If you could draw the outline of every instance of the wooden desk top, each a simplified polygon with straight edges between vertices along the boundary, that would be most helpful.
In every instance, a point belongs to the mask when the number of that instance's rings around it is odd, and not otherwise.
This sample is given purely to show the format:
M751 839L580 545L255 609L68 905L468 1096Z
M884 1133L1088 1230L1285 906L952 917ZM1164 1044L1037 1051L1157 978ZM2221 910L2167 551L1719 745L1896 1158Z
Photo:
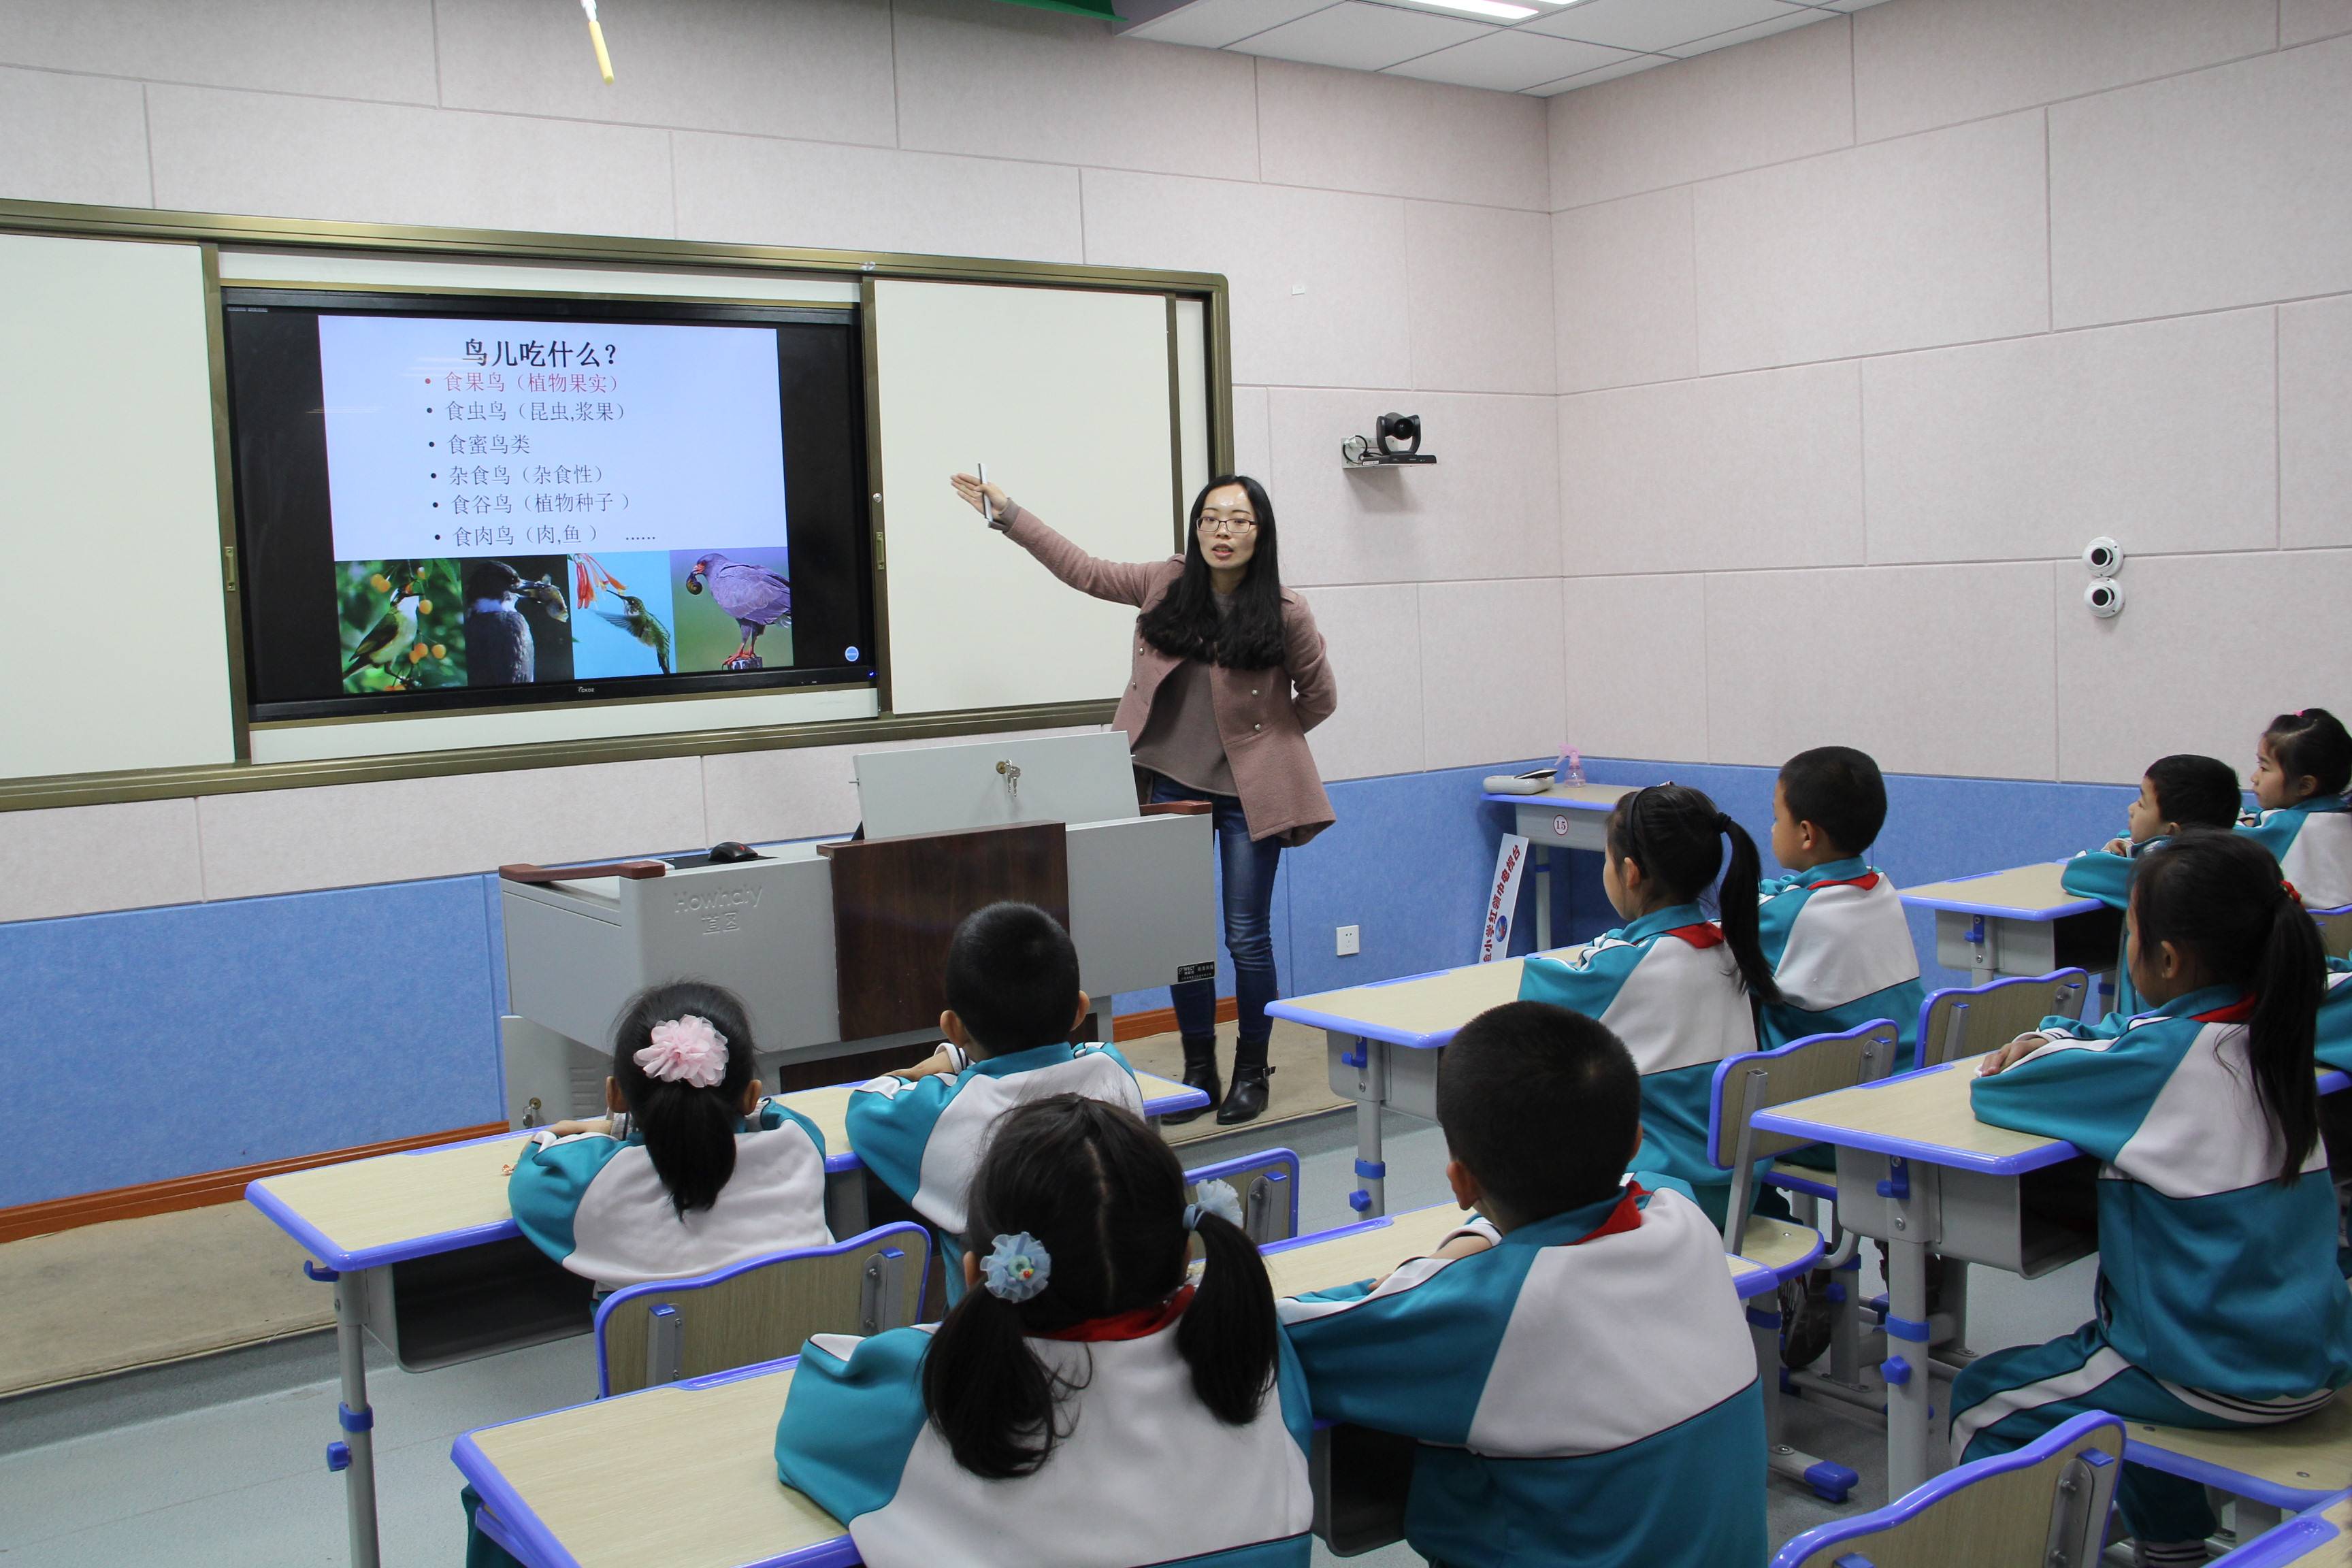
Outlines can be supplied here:
M1925 1163L2013 1176L2076 1157L2079 1152L2069 1142L1996 1127L1976 1120L1969 1093L1979 1058L1972 1058L1797 1101L1758 1113L1755 1124L1760 1129L1914 1159Z
M1272 1016L1319 1028L1366 1037L1412 1048L1441 1047L1468 1020L1488 1008L1517 999L1523 960L1513 958L1270 1003L1266 1010ZM1578 951L1579 945L1552 951L1556 954Z
M2099 901L2065 892L2060 880L2065 861L2041 864L1927 884L1903 891L1900 898L1906 905L2042 923L2103 908Z
M2126 1458L2176 1474L2202 1464L2252 1476L2284 1490L2319 1493L2339 1490L2352 1473L2352 1399L2341 1394L2320 1411L2286 1424L2208 1430L2161 1426L2139 1421L2126 1421ZM2309 1498L2287 1507L2309 1507L2320 1500Z
M1553 785L1541 792L1529 795L1482 793L1482 801L1510 805L1522 805L1577 811L1612 811L1620 799L1643 786L1633 784L1582 784Z
M507 1179L530 1135L514 1133L270 1176L248 1184L247 1198L329 1268L342 1270L360 1269L487 1243L519 1234L508 1204ZM839 1085L796 1092L778 1099L815 1123L826 1141L828 1171L854 1170L858 1163L847 1146L845 1111L854 1085ZM1157 1075L1137 1074L1148 1113L1156 1114L1206 1101L1202 1092Z

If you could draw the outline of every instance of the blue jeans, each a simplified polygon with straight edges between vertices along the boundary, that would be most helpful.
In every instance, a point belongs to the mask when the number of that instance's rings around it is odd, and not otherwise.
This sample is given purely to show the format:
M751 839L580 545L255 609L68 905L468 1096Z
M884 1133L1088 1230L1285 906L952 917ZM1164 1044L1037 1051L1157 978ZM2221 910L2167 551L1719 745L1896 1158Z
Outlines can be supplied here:
M1272 1026L1264 1009L1280 992L1270 932L1270 906L1282 847L1276 838L1253 842L1240 801L1234 796L1213 795L1155 774L1149 799L1152 802L1206 801L1213 806L1213 826L1219 850L1224 939L1236 981L1239 1045L1261 1065ZM1197 1040L1214 1037L1215 981L1204 979L1171 984L1171 1001L1182 1036Z

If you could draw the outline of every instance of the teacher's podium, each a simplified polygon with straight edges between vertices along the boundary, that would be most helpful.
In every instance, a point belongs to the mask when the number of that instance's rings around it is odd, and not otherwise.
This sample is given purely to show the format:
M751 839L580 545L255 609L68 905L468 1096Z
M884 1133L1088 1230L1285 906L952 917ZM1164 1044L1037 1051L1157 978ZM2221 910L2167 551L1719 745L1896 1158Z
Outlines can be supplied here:
M719 862L704 853L566 868L508 866L499 873L510 1012L501 1022L509 1118L517 1127L602 1113L612 1024L631 995L653 983L688 978L724 986L744 1001L772 1091L848 1080L907 1059L939 1038L942 962L955 926L972 910L1007 898L1044 906L1068 928L1079 954L1082 984L1099 1007L1094 1037L1107 1037L1108 998L1214 973L1215 919L1210 819L1203 805L1138 807L1125 735L1110 732L867 753L855 758L864 826L854 839L753 846L754 858Z

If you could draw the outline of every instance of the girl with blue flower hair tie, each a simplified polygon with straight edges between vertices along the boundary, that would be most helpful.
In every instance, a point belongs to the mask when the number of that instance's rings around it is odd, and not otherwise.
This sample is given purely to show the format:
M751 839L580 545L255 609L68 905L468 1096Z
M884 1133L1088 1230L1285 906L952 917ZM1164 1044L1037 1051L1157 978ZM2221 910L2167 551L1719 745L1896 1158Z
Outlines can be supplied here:
M1304 1381L1278 1326L1265 1264L1240 1226L1231 1191L1213 1183L1189 1205L1177 1158L1153 1129L1122 1107L1067 1093L1020 1105L999 1122L970 1189L964 1296L941 1323L864 1338L822 1334L806 1342L776 1435L779 1478L843 1521L868 1568L926 1568L943 1562L1024 1568L1110 1568L1213 1561L1223 1568L1304 1568L1309 1560L1311 1419ZM1188 1251L1197 1235L1206 1258L1198 1283L1188 1282Z

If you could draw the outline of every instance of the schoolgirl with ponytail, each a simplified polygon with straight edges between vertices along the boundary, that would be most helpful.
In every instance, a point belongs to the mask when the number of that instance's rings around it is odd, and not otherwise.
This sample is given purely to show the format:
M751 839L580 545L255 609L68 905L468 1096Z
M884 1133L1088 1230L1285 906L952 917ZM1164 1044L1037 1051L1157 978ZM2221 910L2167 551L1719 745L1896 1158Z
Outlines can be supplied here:
M1759 931L1759 856L1751 836L1697 789L1668 784L1630 793L1619 801L1608 822L1602 881L1611 903L1628 923L1561 957L1532 956L1524 963L1519 998L1557 1004L1601 1021L1624 1042L1642 1075L1643 1140L1632 1168L1680 1178L1719 1227L1725 1221L1730 1183L1707 1152L1707 1128L1715 1068L1724 1058L1758 1048L1755 1008L1780 998ZM1717 919L1710 921L1700 905L1721 877Z
M940 1324L865 1338L817 1335L804 1348L776 1435L779 1478L843 1521L868 1568L929 1568L942 1562L989 1566L1177 1564L1209 1560L1305 1568L1313 1508L1307 1460L1312 1424L1303 1378L1278 1326L1265 1267L1243 1229L1232 1189L1213 1182L1188 1205L1178 1160L1155 1131L1121 1106L1066 1093L1024 1103L999 1121L971 1186L965 1295ZM1198 1283L1187 1282L1188 1244L1197 1236L1206 1258Z
M2313 1047L2326 969L2315 927L2268 851L2245 836L2209 831L2180 836L2147 853L2131 884L2126 956L2145 1011L2089 1026L2056 1017L1983 1059L1971 1089L1977 1117L1991 1124L2066 1140L2101 1162L2097 1315L2071 1336L2041 1346L1999 1351L1973 1361L1954 1387L1952 1447L1959 1459L2011 1451L2086 1409L2172 1426L2216 1428L2280 1422L2324 1406L2352 1376L2352 1299L2337 1268L2337 1209L2319 1122ZM2217 1526L2201 1486L2127 1465L2117 1500L2143 1565L2204 1562L2203 1541Z
M774 1100L761 1100L751 1027L740 1000L721 988L691 981L653 986L632 999L614 1026L614 1070L605 1089L611 1117L592 1122L565 1121L540 1130L519 1159L509 1183L511 1208L522 1233L567 1268L608 1288L698 1274L764 1254L826 1244L824 1134L804 1118Z

